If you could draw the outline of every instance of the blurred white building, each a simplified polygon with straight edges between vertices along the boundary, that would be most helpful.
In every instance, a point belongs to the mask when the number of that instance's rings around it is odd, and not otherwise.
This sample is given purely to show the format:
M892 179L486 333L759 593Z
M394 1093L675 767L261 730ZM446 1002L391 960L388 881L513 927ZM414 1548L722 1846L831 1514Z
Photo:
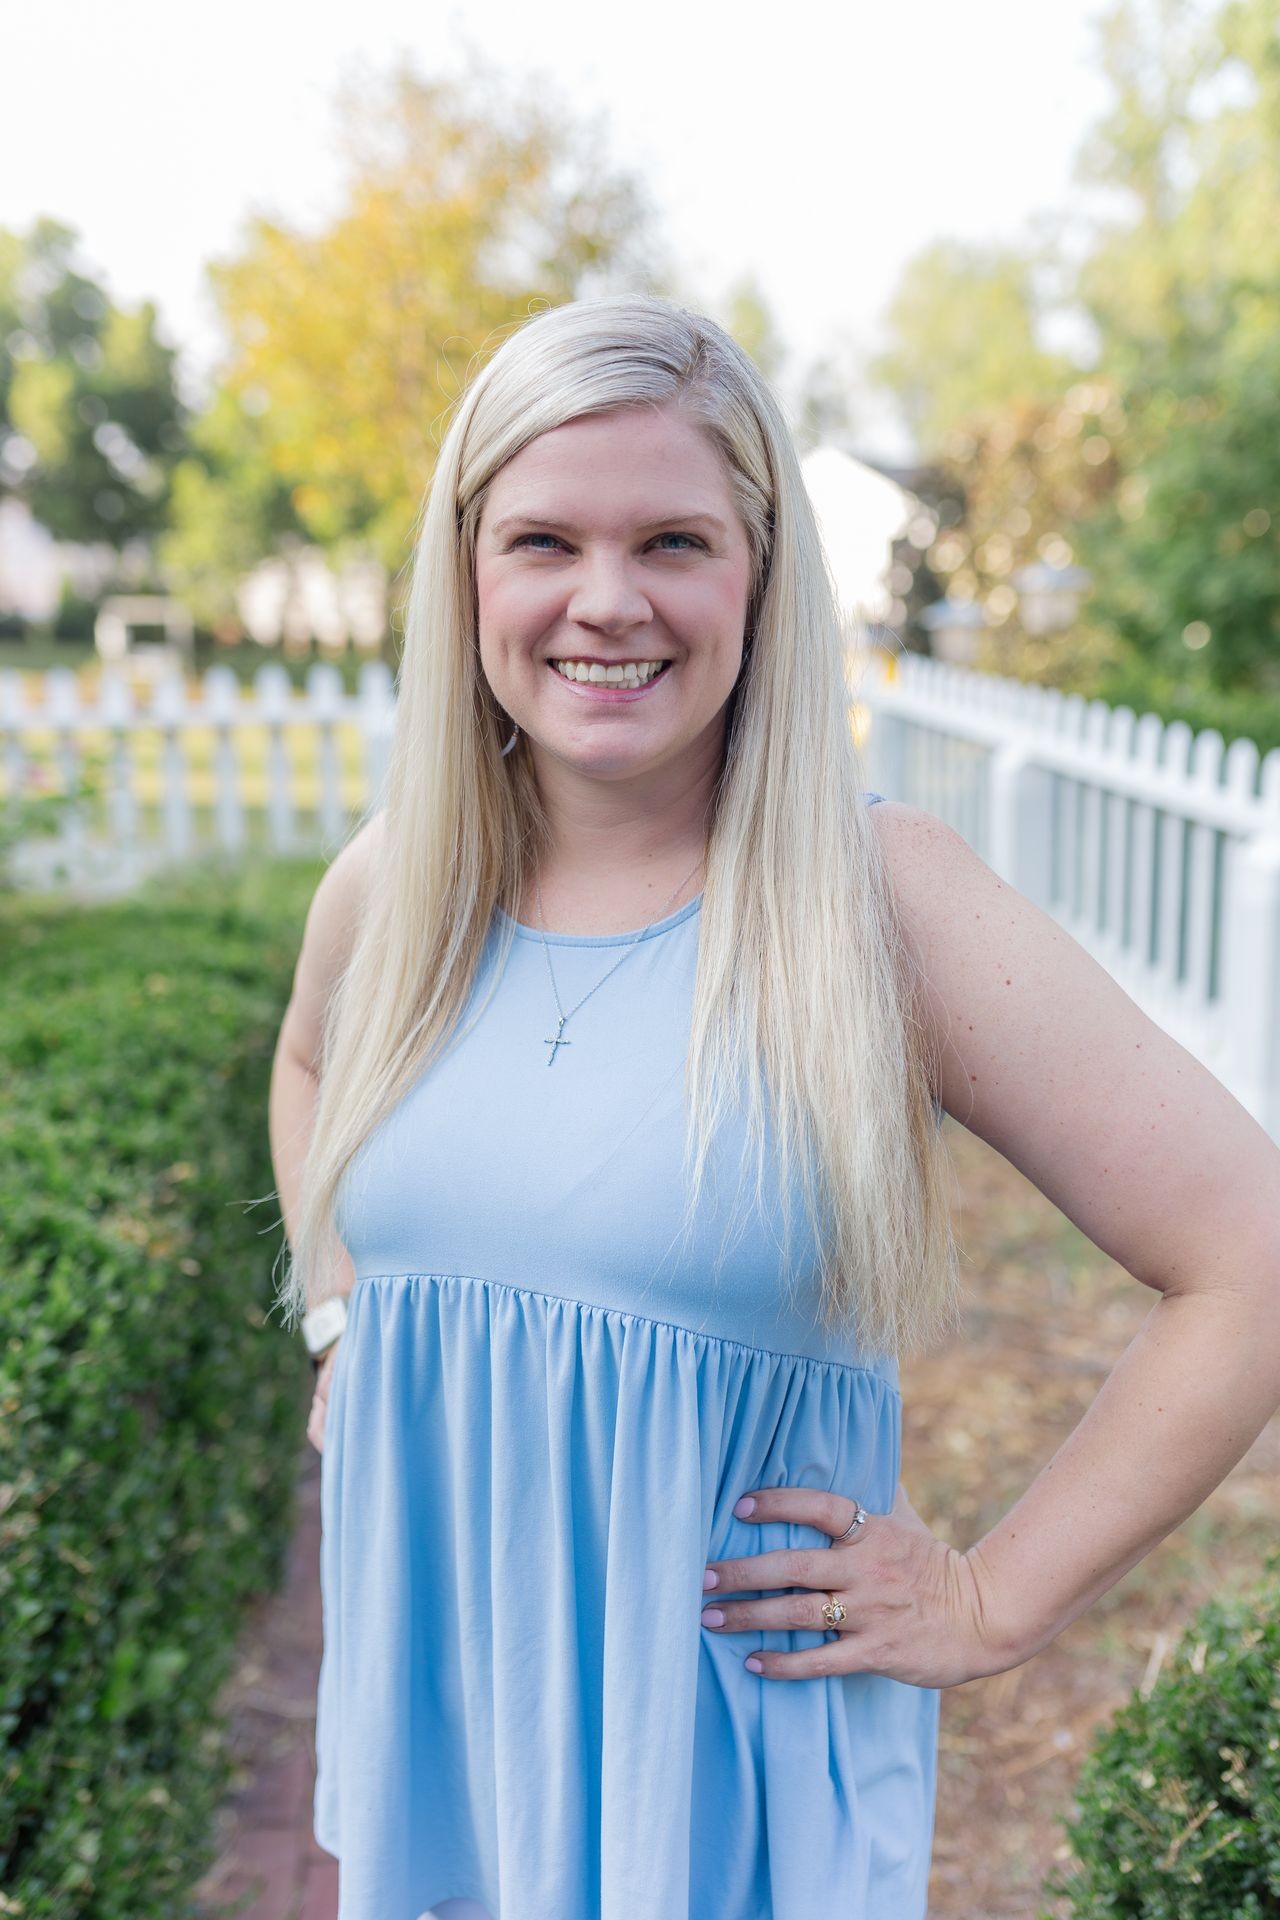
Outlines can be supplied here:
M898 483L856 457L834 446L814 448L801 461L802 474L816 515L844 617L851 625L882 626L890 621L895 595L892 574L894 541L901 536L920 507L917 498Z
M59 540L33 516L25 501L12 494L0 496L0 613L15 614L33 623L51 620L58 611L64 580L80 598L94 599L113 581L143 580L148 567L145 541L131 541L121 551L107 541L85 544Z
M58 555L59 542L33 517L25 503L10 494L0 499L0 613L16 614L35 623L53 618L59 604L62 569Z
M239 614L251 638L260 645L307 649L312 639L323 649L342 651L349 644L368 651L379 647L387 621L387 576L381 564L373 558L350 562L335 572L319 548L305 546L267 558L240 582L236 597Z
M262 645L306 650L313 640L321 647L339 652L349 644L371 651L379 647L387 623L387 573L373 557L333 570L320 548L297 544L289 550L265 560L240 582L236 596L238 611L251 637ZM64 580L83 598L95 598L112 583L143 578L147 570L145 542L132 542L121 552L105 541L91 546L58 540L32 515L25 502L12 495L0 497L0 613L11 613L35 624L51 620L57 614Z

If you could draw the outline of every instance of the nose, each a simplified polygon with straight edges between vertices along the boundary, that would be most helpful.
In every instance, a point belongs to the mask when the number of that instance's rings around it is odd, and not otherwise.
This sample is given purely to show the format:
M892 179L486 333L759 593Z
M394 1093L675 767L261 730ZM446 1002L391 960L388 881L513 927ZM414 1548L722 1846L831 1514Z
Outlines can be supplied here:
M653 610L626 557L597 554L575 569L575 581L566 611L569 618L579 624L613 635L625 633L653 622Z

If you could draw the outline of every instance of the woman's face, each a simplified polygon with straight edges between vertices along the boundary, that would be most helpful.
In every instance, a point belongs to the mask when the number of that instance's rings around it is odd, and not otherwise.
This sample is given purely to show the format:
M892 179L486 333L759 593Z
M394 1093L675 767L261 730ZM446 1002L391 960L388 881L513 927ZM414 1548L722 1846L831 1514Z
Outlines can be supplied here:
M741 665L750 580L749 544L719 454L706 434L676 409L626 408L573 420L541 435L508 462L492 481L477 532L476 574L481 664L496 699L538 749L581 773L607 778L631 776L704 758L709 742L723 739L723 712Z

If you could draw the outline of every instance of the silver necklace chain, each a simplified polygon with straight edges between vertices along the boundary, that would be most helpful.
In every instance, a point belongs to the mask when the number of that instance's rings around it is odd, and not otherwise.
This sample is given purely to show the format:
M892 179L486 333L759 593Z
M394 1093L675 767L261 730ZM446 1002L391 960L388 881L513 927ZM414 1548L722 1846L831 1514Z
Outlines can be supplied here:
M563 1009L558 992L544 925L545 918L540 888L540 881L535 875L535 886L539 916L539 930L558 1012L558 1028L556 1036L543 1040L551 1049L547 1063L549 1067L554 1061L558 1048L572 1044L562 1038L564 1028L567 1022L608 979L653 927L664 918L672 903L703 862L701 856L692 869L673 890L660 912L628 945L598 982L567 1012Z

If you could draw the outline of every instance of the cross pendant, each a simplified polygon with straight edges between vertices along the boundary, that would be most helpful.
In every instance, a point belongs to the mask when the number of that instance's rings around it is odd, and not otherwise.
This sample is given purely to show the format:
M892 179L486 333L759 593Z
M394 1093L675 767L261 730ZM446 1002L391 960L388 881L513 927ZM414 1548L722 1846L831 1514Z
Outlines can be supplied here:
M557 1035L553 1038L549 1037L543 1041L551 1048L547 1064L551 1066L556 1056L556 1048L563 1046L567 1046L572 1043L565 1041L561 1037L567 1016L563 1016L559 1018Z

